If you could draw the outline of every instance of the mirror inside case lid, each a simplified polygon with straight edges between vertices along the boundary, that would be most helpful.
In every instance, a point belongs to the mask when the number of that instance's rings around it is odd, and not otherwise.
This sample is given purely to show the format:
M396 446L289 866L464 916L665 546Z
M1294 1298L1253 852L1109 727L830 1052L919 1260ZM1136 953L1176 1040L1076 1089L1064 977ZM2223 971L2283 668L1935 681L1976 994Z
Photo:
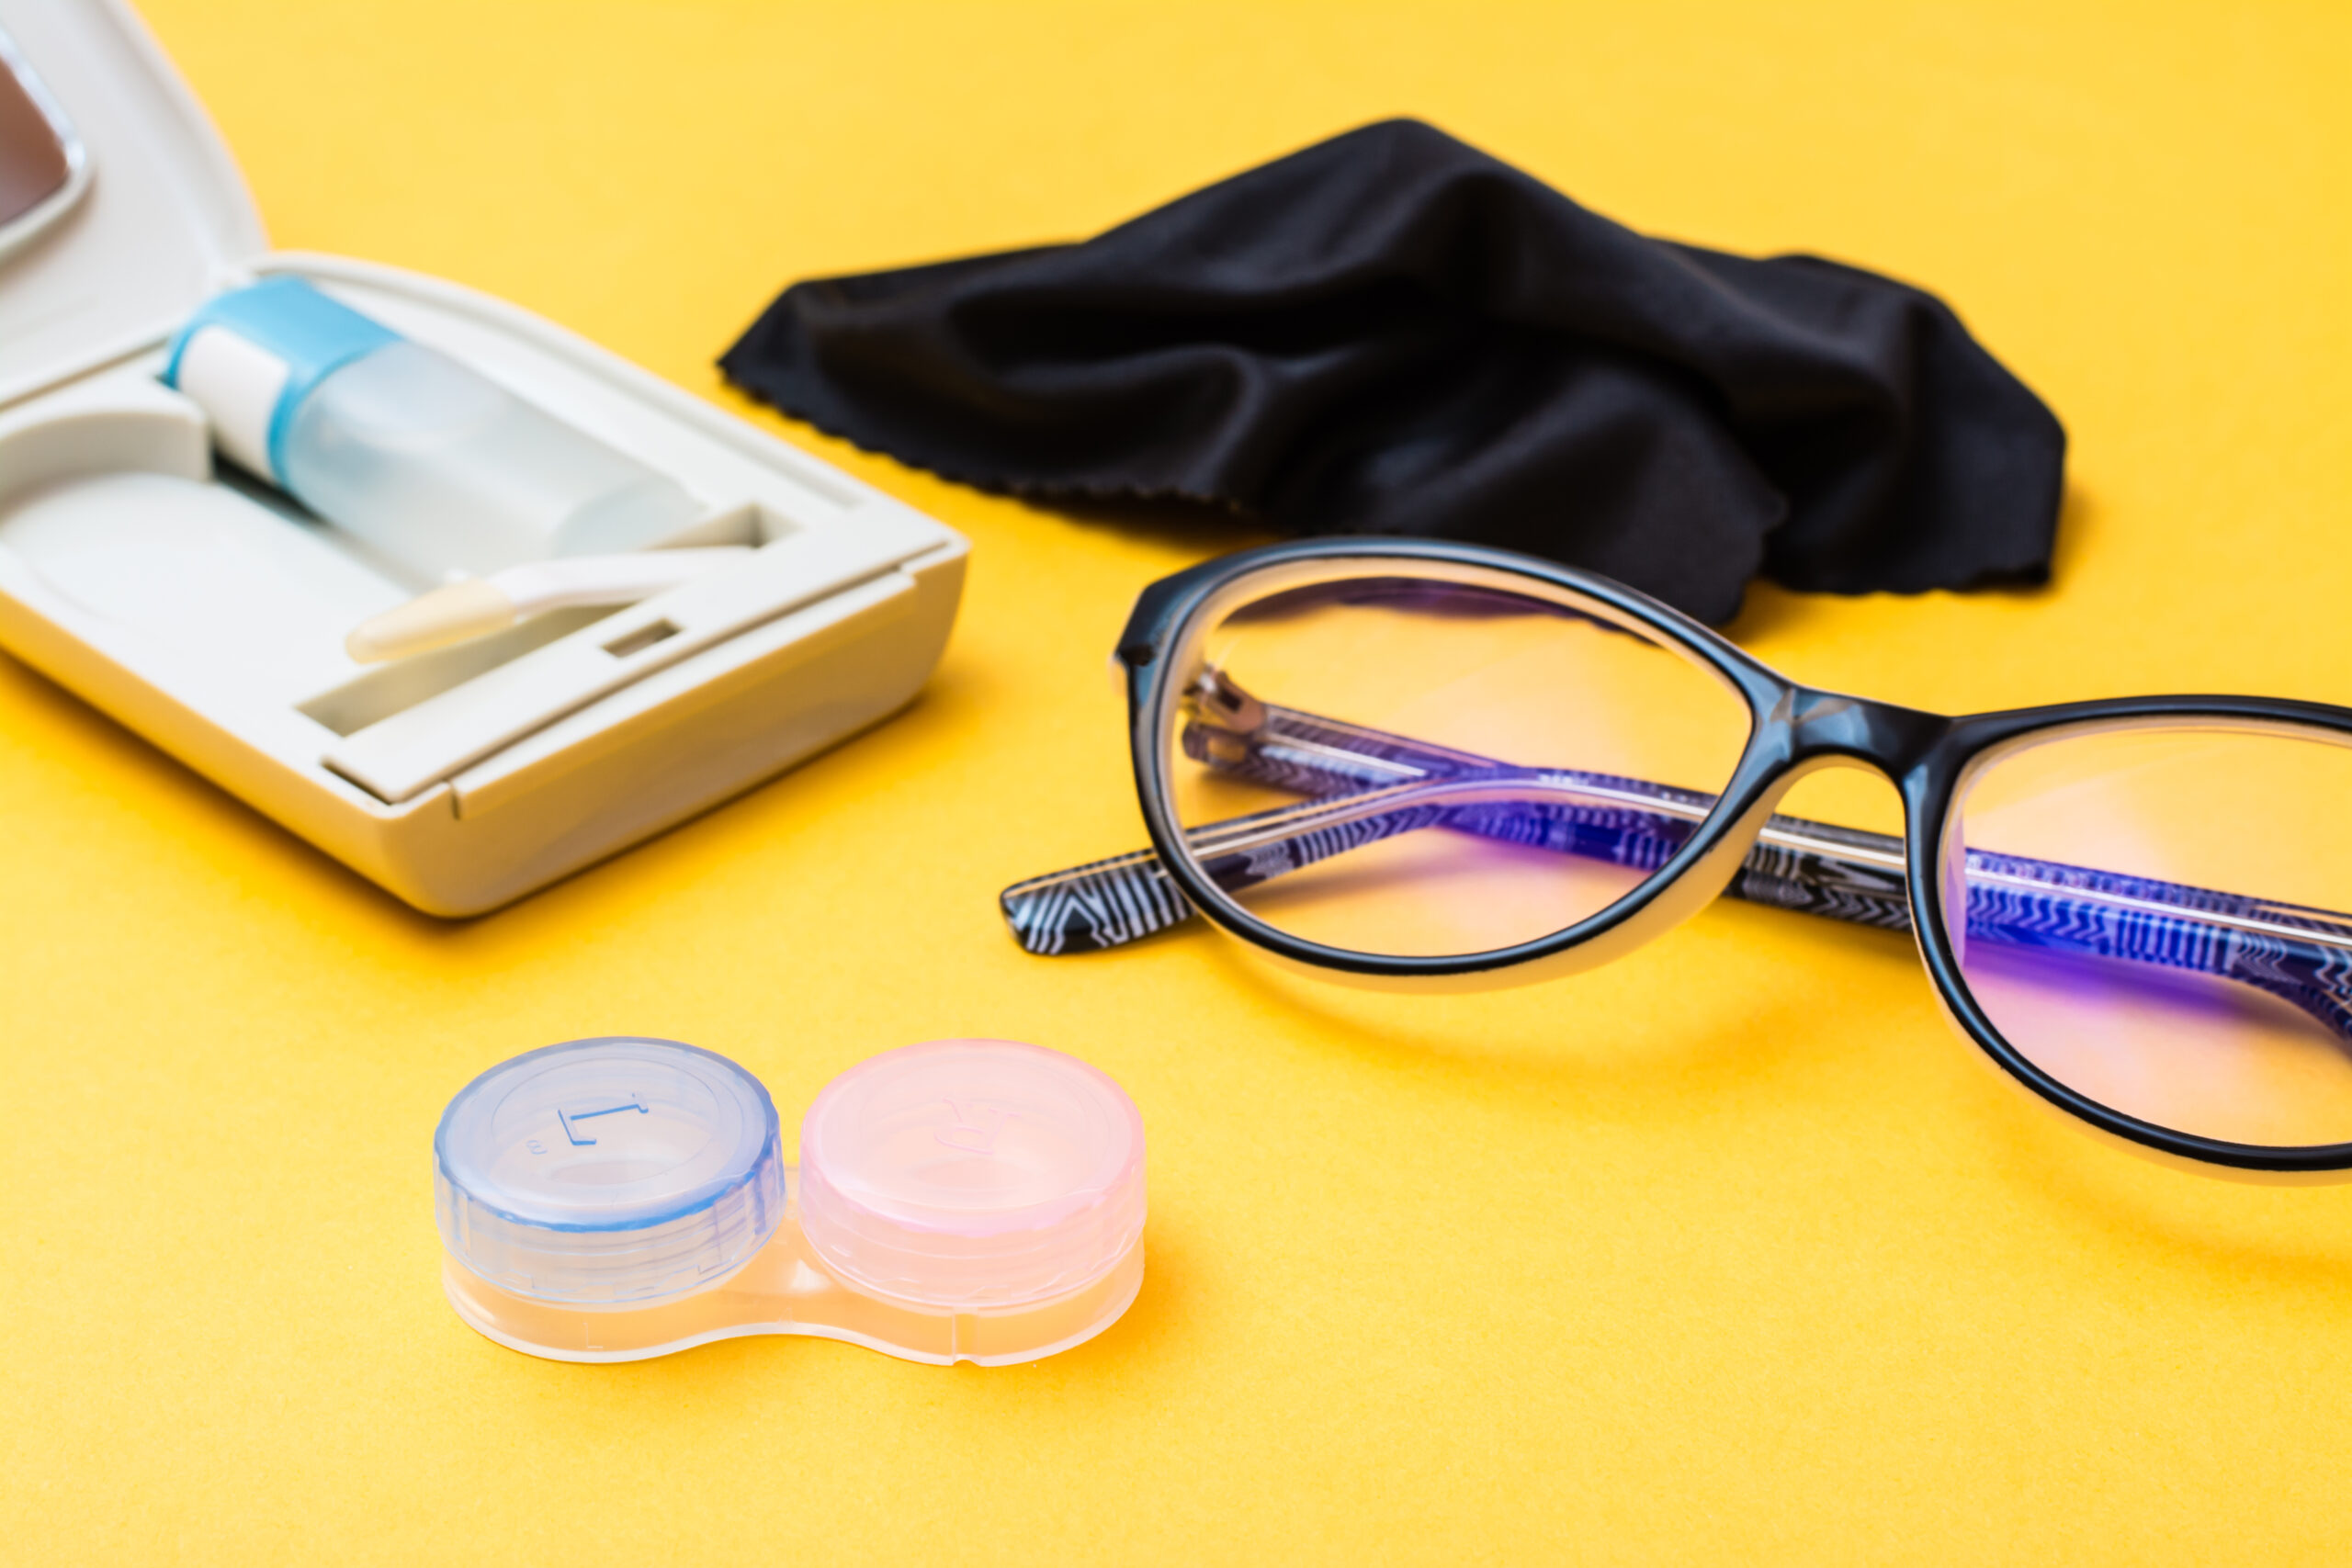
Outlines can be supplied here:
M30 192L34 204L0 227L0 408L163 341L196 306L266 252L266 241L251 197L216 130L139 22L118 0L0 0L0 53L6 64L0 102L0 139L6 141L0 214L12 193ZM67 170L62 187L53 179L60 161Z
M0 36L0 256L35 238L73 207L89 182L86 152L53 96L4 34Z

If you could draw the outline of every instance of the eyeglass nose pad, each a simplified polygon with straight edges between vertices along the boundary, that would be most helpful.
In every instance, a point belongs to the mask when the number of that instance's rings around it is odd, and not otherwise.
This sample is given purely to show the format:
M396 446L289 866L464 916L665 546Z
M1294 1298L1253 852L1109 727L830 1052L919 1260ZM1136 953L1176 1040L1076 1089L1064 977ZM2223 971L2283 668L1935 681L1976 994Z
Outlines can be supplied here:
M1247 736L1265 728L1269 717L1267 706L1220 667L1213 664L1204 669L1186 693L1202 717L1224 729Z

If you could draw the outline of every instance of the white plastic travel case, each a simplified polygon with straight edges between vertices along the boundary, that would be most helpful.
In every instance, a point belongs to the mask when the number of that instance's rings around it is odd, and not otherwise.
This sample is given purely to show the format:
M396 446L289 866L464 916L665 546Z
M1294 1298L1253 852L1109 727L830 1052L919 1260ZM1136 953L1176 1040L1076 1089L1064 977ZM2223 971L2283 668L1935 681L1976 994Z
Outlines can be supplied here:
M0 22L88 150L89 186L50 230L0 261L0 645L412 905L452 917L492 908L712 806L911 701L943 650L960 593L967 542L944 525L517 308L438 281L362 261L271 252L229 153L141 23L116 0L0 0ZM458 358L564 420L675 479L707 504L700 523L668 544L757 544L746 560L617 612L555 612L484 639L370 669L353 664L341 645L352 626L426 589L214 460L202 413L155 378L169 335L212 292L272 273L294 273L408 336Z

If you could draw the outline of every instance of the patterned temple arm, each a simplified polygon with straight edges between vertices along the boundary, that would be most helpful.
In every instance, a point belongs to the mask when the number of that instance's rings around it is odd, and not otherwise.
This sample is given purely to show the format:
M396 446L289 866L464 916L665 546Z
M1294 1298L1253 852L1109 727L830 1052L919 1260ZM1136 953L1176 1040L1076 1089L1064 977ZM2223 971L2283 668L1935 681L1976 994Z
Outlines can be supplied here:
M1186 754L1222 771L1310 796L1309 800L1191 829L1187 837L1210 880L1233 894L1369 842L1433 826L1647 871L1666 863L1714 804L1713 795L1607 774L1522 768L1250 700L1246 730L1194 718L1182 735ZM2251 985L2295 1004L2340 1034L2352 1038L2352 922L2323 911L2064 864L1971 851L1964 863L1970 939L2212 975ZM1900 839L1775 815L1726 891L1745 899L1890 930L1909 930ZM1014 885L1001 897L1006 918L1025 950L1050 955L1116 946L1187 919L1194 912L1151 851L1141 851Z
M1228 773L1306 795L1326 797L1442 774L1496 768L1489 760L1264 704L1264 719L1245 735L1196 720L1186 727L1182 742L1187 754ZM1898 839L1792 818L1773 817L1727 890L1735 897L1890 930L1909 930L1902 843ZM1098 951L1141 939L1192 918L1194 912L1152 851L1145 849L1014 884L1000 896L1004 915L1023 949L1045 956ZM1607 795L1577 805L1554 805L1538 838L1527 836L1539 824L1490 810L1446 824L1647 869L1663 864L1713 806L1713 795L1599 774L1555 773L1554 778L1582 780ZM1195 842L1210 840L1296 809L1287 807L1194 830ZM1399 818L1393 830L1432 824ZM1265 879L1261 874L1226 889L1234 892ZM1329 842L1314 859L1347 846ZM1247 874L1247 859L1227 874Z

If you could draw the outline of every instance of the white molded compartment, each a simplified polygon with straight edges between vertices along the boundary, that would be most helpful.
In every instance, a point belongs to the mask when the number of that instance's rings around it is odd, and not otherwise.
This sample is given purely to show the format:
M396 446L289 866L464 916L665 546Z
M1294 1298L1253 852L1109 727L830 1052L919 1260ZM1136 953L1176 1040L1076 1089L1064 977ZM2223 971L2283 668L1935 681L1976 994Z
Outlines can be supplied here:
M407 901L439 915L492 908L742 790L911 701L943 649L959 596L967 544L948 528L577 338L510 306L447 284L357 261L259 254L259 229L208 125L118 0L0 0L0 22L41 73L90 149L94 180L77 209L0 266L0 644ZM707 504L700 520L667 543L759 545L744 560L619 612L555 612L489 638L376 668L355 666L341 647L351 626L426 588L263 486L215 466L202 412L156 379L168 333L211 290L271 272L291 272L674 479Z

